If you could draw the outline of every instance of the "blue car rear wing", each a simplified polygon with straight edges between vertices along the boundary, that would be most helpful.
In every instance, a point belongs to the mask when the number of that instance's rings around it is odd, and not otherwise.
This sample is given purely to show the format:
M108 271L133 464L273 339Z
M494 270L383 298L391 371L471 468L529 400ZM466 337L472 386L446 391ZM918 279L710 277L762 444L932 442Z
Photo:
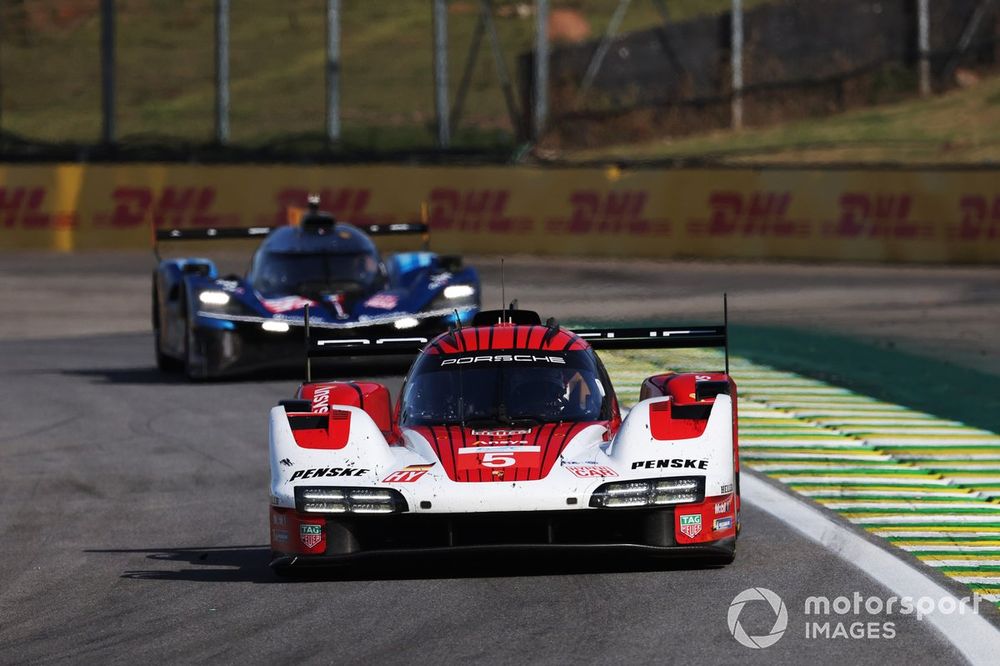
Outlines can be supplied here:
M155 241L253 239L267 236L273 230L281 227L220 227L189 229L171 229L155 230ZM428 226L423 223L395 223L376 225L353 225L369 235L422 234L429 232Z
M265 237L276 227L214 227L212 228L182 229L164 229L155 231L155 241L204 240L217 240L250 239Z
M160 258L158 244L163 241L241 240L264 238L276 229L284 227L272 226L261 226L257 227L216 227L185 229L176 228L154 230L153 252L156 257ZM429 227L426 223L400 223L361 225L351 225L371 236L380 236L402 234L423 234L425 246L428 240ZM318 226L329 220L329 224L335 224L332 217L321 215L314 216L314 223L308 217L301 222L303 227Z

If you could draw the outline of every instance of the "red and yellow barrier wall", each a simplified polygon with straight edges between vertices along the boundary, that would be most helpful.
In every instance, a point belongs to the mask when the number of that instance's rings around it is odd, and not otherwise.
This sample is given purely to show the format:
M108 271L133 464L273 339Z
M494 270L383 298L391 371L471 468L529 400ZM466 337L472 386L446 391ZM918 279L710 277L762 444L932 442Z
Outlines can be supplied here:
M668 170L562 169L515 167L77 165L0 165L0 249L30 248L60 250L149 247L151 227L258 226L285 223L289 206L303 207L307 193L319 192L323 208L348 221L371 223L416 220L425 202L435 250L450 252L519 253L635 257L682 257L988 263L1000 263L1000 171L978 170L960 171L681 169Z

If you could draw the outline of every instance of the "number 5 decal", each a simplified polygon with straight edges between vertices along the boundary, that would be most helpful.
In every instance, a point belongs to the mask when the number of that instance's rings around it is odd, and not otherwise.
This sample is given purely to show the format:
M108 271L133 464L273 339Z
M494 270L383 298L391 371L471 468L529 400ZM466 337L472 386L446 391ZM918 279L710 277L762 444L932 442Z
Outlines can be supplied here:
M479 463L485 467L496 468L501 468L515 465L516 459L513 453L496 453L490 452L482 454L482 459Z
M541 447L532 445L528 446L516 445L512 446L481 446L463 447L458 450L458 463L457 468L461 470L494 469L513 467L523 468L536 466L540 464L540 455Z

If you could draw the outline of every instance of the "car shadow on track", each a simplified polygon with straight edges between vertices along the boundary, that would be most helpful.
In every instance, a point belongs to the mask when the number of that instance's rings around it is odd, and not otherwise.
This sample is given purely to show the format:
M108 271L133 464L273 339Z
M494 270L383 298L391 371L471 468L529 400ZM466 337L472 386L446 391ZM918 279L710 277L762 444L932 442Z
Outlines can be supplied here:
M646 572L710 569L720 566L699 560L675 558L659 559L627 554L576 552L569 556L564 553L539 551L484 553L461 553L441 555L383 555L335 567L307 569L280 577L269 568L270 549L265 546L225 546L146 549L104 549L85 552L115 555L145 554L148 559L164 563L178 563L182 567L124 571L121 575L124 579L169 581L279 583L398 580L416 580L518 577Z

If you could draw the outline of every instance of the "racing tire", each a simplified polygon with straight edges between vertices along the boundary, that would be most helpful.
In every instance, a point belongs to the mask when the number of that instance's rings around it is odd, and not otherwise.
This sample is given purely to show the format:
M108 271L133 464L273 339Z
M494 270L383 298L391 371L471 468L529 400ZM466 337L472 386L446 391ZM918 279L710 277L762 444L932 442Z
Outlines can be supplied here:
M732 564L735 560L736 554L735 547L731 552L712 556L709 560L710 564L723 565L721 566Z
M155 284L153 288L152 305L152 312L154 340L154 351L158 370L167 373L175 373L184 369L184 365L182 361L166 354L162 350L159 317L158 301Z
M183 369L187 379L193 382L200 382L208 379L208 374L204 365L195 361L194 350L198 342L196 338L193 326L189 322L185 322L185 336Z

